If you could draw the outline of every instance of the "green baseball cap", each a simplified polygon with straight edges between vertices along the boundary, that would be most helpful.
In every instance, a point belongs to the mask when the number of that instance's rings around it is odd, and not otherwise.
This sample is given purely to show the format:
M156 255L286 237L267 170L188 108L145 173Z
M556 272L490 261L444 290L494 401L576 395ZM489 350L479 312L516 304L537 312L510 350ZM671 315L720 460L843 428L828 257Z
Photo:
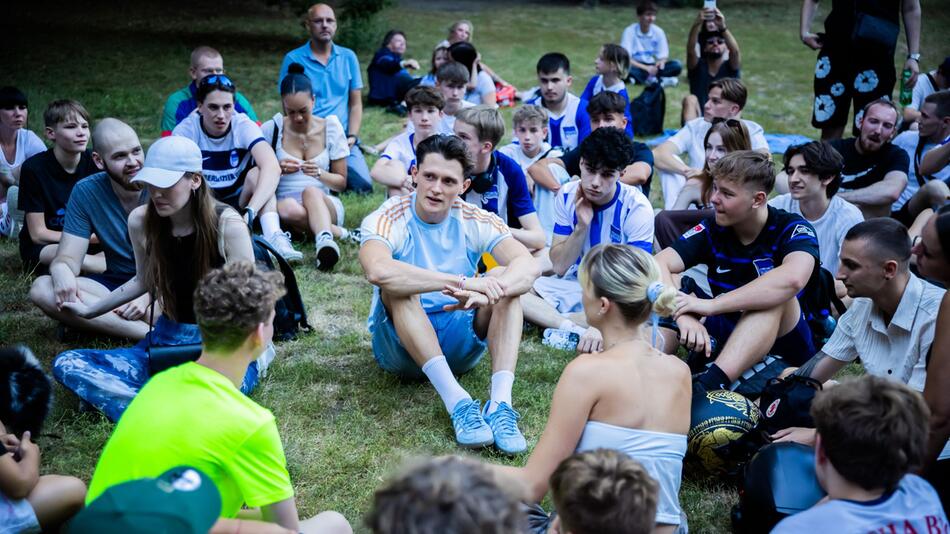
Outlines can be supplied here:
M207 533L219 517L222 505L219 491L212 480L196 468L185 466L180 466L169 470L158 477L134 480L109 488L72 520L69 530L69 534L99 533L103 534L136 532L141 533Z

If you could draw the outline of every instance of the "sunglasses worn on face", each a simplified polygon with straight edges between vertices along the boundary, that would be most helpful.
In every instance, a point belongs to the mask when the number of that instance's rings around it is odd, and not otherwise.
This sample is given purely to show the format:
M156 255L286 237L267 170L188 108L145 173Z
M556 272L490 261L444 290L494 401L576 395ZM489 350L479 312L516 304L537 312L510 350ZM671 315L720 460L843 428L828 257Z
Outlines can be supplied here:
M228 90L234 90L234 83L226 74L212 74L201 79L199 86L203 87L212 86Z
M706 45L717 45L724 44L725 40L722 38L711 38L706 40Z

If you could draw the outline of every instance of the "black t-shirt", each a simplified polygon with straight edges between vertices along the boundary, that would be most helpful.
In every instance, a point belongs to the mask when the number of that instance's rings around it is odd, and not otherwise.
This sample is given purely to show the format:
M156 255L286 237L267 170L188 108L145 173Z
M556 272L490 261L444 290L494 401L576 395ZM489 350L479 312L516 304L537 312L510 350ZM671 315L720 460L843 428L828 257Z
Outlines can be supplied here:
M645 183L640 185L642 193L646 196L649 197L654 165L654 160L652 152L646 144L634 140L630 156L626 165L630 165L637 162L646 162L651 168L651 174ZM579 146L566 152L559 158L563 163L568 174L572 176L580 176L580 153Z
M856 19L859 13L863 16L868 15L882 19L896 25L900 23L900 0L833 0L831 10L824 23L826 41L834 43L851 43Z
M692 228L670 246L680 255L686 269L702 263L708 267L708 281L714 297L745 285L776 267L781 265L785 257L792 252L802 251L814 256L815 266L805 291L818 290L818 271L820 267L819 245L815 231L811 224L799 215L769 206L766 224L756 239L748 245L743 245L730 227L720 227L712 216Z
M873 153L867 154L862 154L857 151L855 138L831 140L830 144L840 153L844 161L841 177L841 190L848 190L862 189L881 181L888 172L897 171L907 174L910 162L908 155L905 151L890 143L883 145L881 149Z
M700 57L695 68L688 70L688 76L690 87L690 93L695 96L699 101L700 108L701 110L708 98L709 85L714 81L726 78L734 78L739 79L741 76L741 69L733 69L728 59L724 60L721 64L719 69L714 75L710 75L708 65L706 58Z
M100 171L93 163L90 149L83 152L75 172L67 173L55 158L54 149L50 148L46 151L35 155L24 162L21 168L19 202L19 208L25 213L43 213L46 226L51 231L62 231L65 219L65 212L68 200L74 186L79 180ZM20 232L20 240L31 240L25 223Z

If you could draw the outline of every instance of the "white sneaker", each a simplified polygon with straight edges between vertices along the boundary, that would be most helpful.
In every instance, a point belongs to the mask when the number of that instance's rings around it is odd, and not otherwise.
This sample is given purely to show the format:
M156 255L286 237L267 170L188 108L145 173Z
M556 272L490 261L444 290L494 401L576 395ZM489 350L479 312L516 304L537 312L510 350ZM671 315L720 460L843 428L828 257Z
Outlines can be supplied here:
M265 238L268 242L283 258L289 262L296 262L303 259L303 253L300 252L294 249L290 240L290 236L289 232L276 232Z
M332 238L325 237L316 241L316 253L315 266L320 270L326 272L331 271L339 259L340 254L338 246Z
M661 80L661 87L674 87L678 85L679 81L678 77L662 77Z

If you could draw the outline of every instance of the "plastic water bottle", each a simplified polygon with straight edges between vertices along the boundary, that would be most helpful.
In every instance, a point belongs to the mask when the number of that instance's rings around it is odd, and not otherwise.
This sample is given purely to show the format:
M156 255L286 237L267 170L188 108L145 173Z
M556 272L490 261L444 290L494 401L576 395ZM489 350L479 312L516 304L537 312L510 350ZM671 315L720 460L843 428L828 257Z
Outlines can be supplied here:
M542 344L554 348L561 350L572 351L576 350L580 337L577 333L566 330L554 328L548 328L543 331Z
M908 84L912 76L912 71L909 69L904 69L901 78L899 100L901 105L904 106L909 105L912 101L912 88L908 86Z

